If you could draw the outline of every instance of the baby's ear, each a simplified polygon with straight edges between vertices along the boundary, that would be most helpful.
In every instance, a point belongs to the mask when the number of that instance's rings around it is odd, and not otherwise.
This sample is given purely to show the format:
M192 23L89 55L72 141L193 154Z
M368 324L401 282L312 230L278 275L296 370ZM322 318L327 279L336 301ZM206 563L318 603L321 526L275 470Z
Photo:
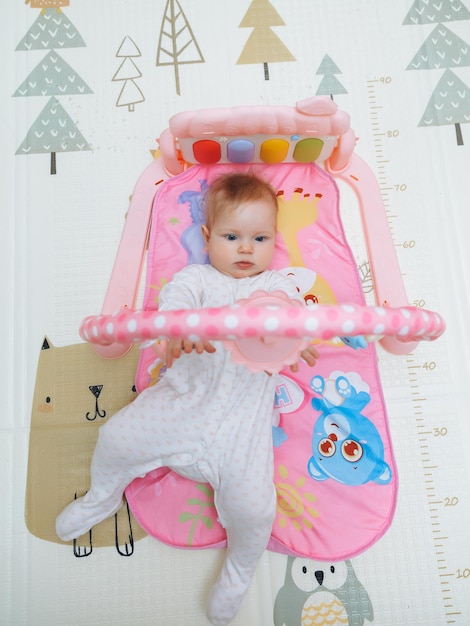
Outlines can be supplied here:
M208 227L204 224L201 227L201 229L203 237L205 244L207 244L209 240L210 232Z

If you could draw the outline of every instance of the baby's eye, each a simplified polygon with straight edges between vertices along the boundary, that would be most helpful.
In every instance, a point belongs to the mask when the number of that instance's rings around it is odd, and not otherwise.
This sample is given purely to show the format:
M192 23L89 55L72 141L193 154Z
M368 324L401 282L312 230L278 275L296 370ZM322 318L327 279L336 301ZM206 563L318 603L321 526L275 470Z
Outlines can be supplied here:
M265 236L257 236L256 238L255 236L255 241L260 242L262 242L266 240L268 238Z
M225 237L228 241L235 241L237 239L236 235L232 234L226 234Z

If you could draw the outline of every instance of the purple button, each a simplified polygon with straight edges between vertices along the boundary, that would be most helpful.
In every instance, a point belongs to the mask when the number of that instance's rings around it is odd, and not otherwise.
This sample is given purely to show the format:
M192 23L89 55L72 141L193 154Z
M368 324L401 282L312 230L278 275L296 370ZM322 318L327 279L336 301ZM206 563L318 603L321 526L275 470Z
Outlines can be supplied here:
M253 161L255 145L252 141L244 139L236 139L231 141L227 145L227 159L234 163L245 163Z

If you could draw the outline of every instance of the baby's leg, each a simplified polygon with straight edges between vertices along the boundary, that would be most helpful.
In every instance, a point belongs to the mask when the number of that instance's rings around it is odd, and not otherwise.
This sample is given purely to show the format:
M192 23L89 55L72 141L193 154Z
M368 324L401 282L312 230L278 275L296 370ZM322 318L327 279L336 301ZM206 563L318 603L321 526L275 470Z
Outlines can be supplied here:
M86 495L73 501L59 515L56 520L56 533L64 542L74 539L86 533L96 524L117 512L121 506L124 489L136 477L156 468L156 454L146 424L154 412L153 408L145 406L149 402L144 391L134 402L125 407L109 419L100 429L90 469L91 485Z
M260 559L269 541L276 510L276 499L274 486L271 474L267 479L256 485L239 483L228 485L222 482L221 488L216 495L216 502L220 520L227 530L227 548L225 560L218 578L211 590L209 597L207 613L209 619L214 626L224 626L231 623L241 607Z

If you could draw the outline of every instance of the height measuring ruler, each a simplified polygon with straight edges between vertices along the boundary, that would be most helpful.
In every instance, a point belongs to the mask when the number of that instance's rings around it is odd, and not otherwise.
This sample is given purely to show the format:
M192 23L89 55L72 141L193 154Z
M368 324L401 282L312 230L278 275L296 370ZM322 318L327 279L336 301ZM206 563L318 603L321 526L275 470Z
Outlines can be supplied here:
M449 409L444 406L439 412L438 390L442 384L443 372L446 368L447 354L440 348L439 341L429 344L421 343L415 352L403 357L406 373L402 385L409 387L409 401L415 422L416 448L422 473L425 496L423 527L425 533L426 517L434 553L435 573L439 580L442 614L438 624L470 625L470 614L468 601L470 576L468 519L470 515L470 491L466 474L461 472L466 463L458 453L462 449L459 432L459 418L457 414L449 414ZM391 180L391 173L394 150L393 142L400 137L399 121L389 122L387 118L390 112L385 105L393 87L393 77L385 76L380 78L368 80L366 84L378 182L394 243L400 258L404 258L403 266L413 263L413 267L421 267L418 258L424 253L420 248L419 233L416 238L401 236L403 221L409 218L399 214L395 206L405 197L410 181L406 181L407 171L398 173L399 180ZM420 297L410 303L417 306L426 307L426 299ZM433 395L433 402L428 402Z

